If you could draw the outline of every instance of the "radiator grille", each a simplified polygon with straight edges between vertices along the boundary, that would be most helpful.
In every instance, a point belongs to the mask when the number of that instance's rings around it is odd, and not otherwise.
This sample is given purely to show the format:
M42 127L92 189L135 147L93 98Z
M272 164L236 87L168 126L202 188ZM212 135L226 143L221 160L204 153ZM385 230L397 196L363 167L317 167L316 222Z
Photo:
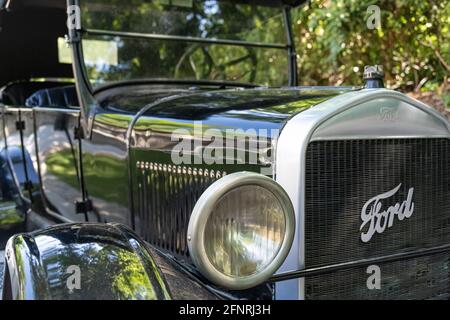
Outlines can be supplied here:
M372 279L369 280L372 290L368 290L367 283L369 276L374 274L372 270L367 274L367 267L361 268L354 268L320 276L311 277L307 279L305 287L305 295L307 299L353 299L357 300L368 299L372 300L376 299L389 300L395 299L400 300L425 299L439 300L450 298L450 254L440 254L436 255L377 265L380 269L380 280L379 284L375 283ZM373 286L377 285L378 289Z
M329 141L312 142L308 147L306 159L305 220L305 264L308 268L386 255L442 245L450 243L450 148L448 139L390 139L385 140ZM414 188L413 198L414 212L410 218L400 221L395 217L391 228L387 228L383 233L375 233L368 243L361 242L361 211L365 203L370 199L394 189L401 184L400 189L392 196L381 201L383 210L407 199L409 188ZM327 276L306 279L306 288L316 288L313 292L321 292L325 297L334 290L336 294L354 296L351 291L356 281L365 287L366 276L365 270L340 272L338 277L327 285ZM387 271L400 288L405 285L409 287L416 285L413 279L415 271L414 264L420 263L420 259L404 263L390 264ZM444 281L448 290L449 274L438 267L448 264L448 256L441 256L426 263L430 266L430 279ZM383 297L387 297L388 293L379 293ZM355 288L355 296L359 294Z

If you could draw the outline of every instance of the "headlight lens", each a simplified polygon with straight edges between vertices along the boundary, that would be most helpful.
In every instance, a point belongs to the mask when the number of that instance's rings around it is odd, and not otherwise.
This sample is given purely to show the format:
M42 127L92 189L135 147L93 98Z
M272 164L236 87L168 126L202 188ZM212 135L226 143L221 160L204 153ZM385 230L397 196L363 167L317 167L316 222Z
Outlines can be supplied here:
M219 271L228 276L235 277L249 276L256 273L268 265L274 258L279 251L283 242L286 226L283 209L278 199L268 190L256 185L248 185L234 189L223 196L217 203L206 224L204 239L207 256L214 267Z
M216 284L232 289L243 289L255 286L267 280L281 265L288 253L292 243L295 227L294 211L289 198L283 189L274 180L258 174L241 172L227 176L214 183L200 198L195 207L189 224L188 235L189 247L192 259L204 276Z

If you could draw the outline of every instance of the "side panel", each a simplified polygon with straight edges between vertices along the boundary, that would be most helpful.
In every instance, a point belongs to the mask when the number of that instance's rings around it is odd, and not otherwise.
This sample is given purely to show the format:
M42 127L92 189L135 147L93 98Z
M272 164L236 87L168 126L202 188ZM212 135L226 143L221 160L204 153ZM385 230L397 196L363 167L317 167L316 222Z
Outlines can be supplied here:
M40 174L43 198L47 210L60 215L72 221L85 221L84 214L77 214L75 202L82 202L82 192L80 180L80 173L78 160L79 145L78 141L74 136L74 128L78 126L79 120L79 111L39 108L34 108L33 112L35 120L35 137L31 131L27 131L25 139L25 146L28 152L32 152L36 155L35 164L39 163L38 169ZM33 120L32 114L27 112L26 121L27 127ZM36 143L34 146L33 139Z
M92 202L95 212L98 213L102 221L111 222L116 222L131 226L132 221L129 204L128 158L127 135L129 123L133 120L133 116L115 113L99 113L96 117L92 133L92 138L83 140L82 145L83 170L87 195Z

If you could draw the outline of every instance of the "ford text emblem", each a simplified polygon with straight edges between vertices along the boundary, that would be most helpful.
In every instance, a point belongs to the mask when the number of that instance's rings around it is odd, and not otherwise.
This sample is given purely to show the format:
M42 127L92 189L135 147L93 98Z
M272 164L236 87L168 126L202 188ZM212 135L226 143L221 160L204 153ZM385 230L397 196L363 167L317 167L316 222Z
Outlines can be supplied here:
M397 121L399 117L398 112L399 111L394 108L388 107L382 107L379 112L379 117L381 121L393 122Z
M414 211L414 204L413 200L414 188L410 188L406 199L401 203L397 203L393 206L387 207L383 205L383 200L390 198L398 192L402 184L399 184L397 187L385 193L375 196L365 203L361 212L361 216L362 224L360 228L361 234L361 240L365 243L369 242L375 233L383 233L387 228L391 228L394 224L394 220L402 221L406 218L410 218Z

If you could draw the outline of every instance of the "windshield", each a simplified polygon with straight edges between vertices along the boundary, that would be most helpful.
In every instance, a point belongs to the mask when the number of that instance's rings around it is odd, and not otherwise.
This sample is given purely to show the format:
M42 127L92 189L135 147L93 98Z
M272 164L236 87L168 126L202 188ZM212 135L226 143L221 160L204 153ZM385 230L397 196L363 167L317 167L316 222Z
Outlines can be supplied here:
M252 4L259 1L217 0L89 0L82 3L82 22L85 33L83 37L83 51L86 69L93 86L118 81L144 79L203 80L229 81L262 85L277 86L288 85L288 60L283 12L281 6L263 6Z

